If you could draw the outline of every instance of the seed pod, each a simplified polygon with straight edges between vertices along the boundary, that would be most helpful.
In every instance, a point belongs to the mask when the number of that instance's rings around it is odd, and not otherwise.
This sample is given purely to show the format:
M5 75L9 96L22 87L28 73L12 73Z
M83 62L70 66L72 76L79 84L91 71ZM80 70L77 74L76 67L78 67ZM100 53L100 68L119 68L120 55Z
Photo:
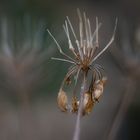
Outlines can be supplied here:
M67 106L68 100L65 92L61 89L60 90L58 94L57 101L59 107L61 111L66 112L67 110Z
M78 109L79 103L75 95L74 97L73 95L72 100L72 112L74 113L78 112Z
M66 84L69 85L71 84L71 78L69 76L65 81Z
M92 94L93 98L95 101L99 101L99 99L103 93L105 82L106 84L107 78L102 78L102 80L100 80L96 81L95 85L94 86L94 90Z
M83 115L90 114L92 110L94 105L94 101L93 101L91 93L88 92L84 94L83 105L83 114L82 112Z
M101 81L102 81L103 85L104 87L107 81L107 77L103 77Z

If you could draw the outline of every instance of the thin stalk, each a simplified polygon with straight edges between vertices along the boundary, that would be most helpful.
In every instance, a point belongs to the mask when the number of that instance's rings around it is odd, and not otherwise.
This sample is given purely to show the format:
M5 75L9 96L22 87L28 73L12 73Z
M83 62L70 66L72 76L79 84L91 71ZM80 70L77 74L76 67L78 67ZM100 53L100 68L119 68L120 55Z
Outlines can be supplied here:
M80 97L80 101L79 106L78 113L76 121L75 129L74 133L73 140L80 140L80 125L82 114L83 106L82 102L83 103L85 88L86 90L86 74L84 71L83 76L83 81L81 87Z

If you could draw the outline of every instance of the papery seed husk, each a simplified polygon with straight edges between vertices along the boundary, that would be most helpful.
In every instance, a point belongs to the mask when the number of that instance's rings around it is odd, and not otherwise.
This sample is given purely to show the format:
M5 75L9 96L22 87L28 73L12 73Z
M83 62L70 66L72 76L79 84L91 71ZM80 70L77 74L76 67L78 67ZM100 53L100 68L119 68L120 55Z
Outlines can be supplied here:
M103 94L104 86L107 80L107 78L102 78L102 80L100 80L96 81L96 82L94 86L94 90L92 94L95 101L98 101L102 94Z
M83 105L83 114L82 112L83 115L90 114L93 108L94 104L94 103L91 93L88 92L84 94Z
M98 101L101 96L103 93L103 86L101 85L97 85L95 88L94 92L93 93L93 97L95 101Z
M68 86L69 85L71 84L71 80L70 77L68 77L65 82Z
M59 107L61 111L66 112L67 110L67 108L68 104L67 106L68 102L68 101L66 93L61 89L60 89L58 94L57 101Z
M107 77L103 77L101 81L103 84L104 87L107 81Z
M79 103L76 96L73 96L72 99L72 112L74 113L78 112Z

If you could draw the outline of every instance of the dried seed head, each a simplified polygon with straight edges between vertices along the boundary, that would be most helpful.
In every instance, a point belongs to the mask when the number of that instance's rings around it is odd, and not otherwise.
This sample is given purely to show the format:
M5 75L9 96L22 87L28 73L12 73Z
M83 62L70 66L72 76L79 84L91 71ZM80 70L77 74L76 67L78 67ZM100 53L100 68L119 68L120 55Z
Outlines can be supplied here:
M92 110L94 105L94 101L92 97L91 93L88 92L84 94L83 107L83 115L90 114Z
M66 112L67 110L67 108L68 104L67 106L68 102L68 101L66 93L61 89L60 89L58 94L57 101L59 107L61 111Z
M103 77L102 80L100 80L96 81L95 85L94 86L94 90L92 94L93 95L93 99L96 101L98 101L102 94L103 94L104 86L107 80L107 78Z
M96 28L95 32L92 32L90 21L86 15L85 13L81 14L79 10L78 9L79 25L79 35L77 36L71 23L68 17L67 18L63 26L68 42L68 47L71 52L74 56L71 56L63 51L61 47L55 38L50 32L48 29L48 32L56 44L61 55L65 57L66 58L54 58L54 57L51 59L55 60L71 63L72 65L69 69L62 83L61 87L64 87L64 84L70 85L73 80L75 82L74 87L75 85L74 90L76 88L79 81L80 80L78 80L80 76L86 75L86 78L88 78L88 74L91 74L91 78L92 76L93 78L89 86L89 91L84 94L84 98L82 103L80 107L79 102L75 97L72 98L71 108L71 112L76 113L79 109L81 112L81 106L83 106L83 115L88 114L90 113L94 105L95 101L98 101L103 92L104 85L106 81L106 78L102 78L103 76L102 72L105 70L99 65L97 64L92 65L96 60L99 57L104 53L113 42L115 37L115 33L117 24L117 19L116 21L112 37L108 43L100 52L96 53L99 47L99 42L98 31L102 23L98 23L98 18L96 18ZM64 91L60 90L59 94L58 95L58 104L61 110L65 112L69 109L67 103L67 97ZM72 41L71 36L72 35L73 35L74 41ZM83 97L81 95L81 101ZM95 80L100 79L97 81ZM88 72L91 71L91 73ZM91 81L87 82L88 83Z
M78 101L76 96L75 96L73 97L72 98L72 108L71 112L75 113L78 112L79 101Z

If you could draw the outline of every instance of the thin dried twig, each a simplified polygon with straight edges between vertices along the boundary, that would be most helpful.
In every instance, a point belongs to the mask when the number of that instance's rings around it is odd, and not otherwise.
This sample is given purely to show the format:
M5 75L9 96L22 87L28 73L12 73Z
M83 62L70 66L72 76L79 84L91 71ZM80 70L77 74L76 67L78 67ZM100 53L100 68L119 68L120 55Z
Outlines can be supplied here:
M83 81L81 86L80 99L79 107L78 112L76 123L75 128L73 139L74 140L80 140L80 122L82 115L83 106L82 102L83 104L84 95L86 87L86 77L85 73L83 73L84 77L83 75Z

